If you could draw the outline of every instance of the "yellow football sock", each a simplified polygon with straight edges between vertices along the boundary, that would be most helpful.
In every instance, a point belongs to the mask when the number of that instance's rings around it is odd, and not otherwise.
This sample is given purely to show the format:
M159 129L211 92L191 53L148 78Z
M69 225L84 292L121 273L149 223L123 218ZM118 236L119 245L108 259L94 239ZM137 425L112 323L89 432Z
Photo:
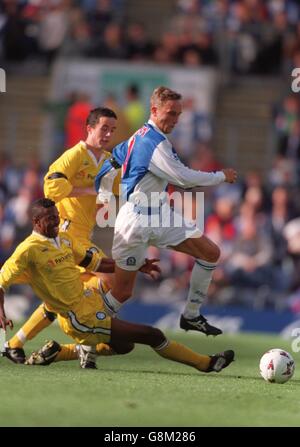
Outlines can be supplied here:
M27 340L31 340L33 338L42 330L47 327L52 323L47 316L45 312L44 306L42 303L33 313L30 317L22 327L9 341L9 348L22 348Z
M153 349L161 356L168 359L181 363L192 366L201 371L206 371L208 367L211 360L210 356L199 354L195 352L183 345L174 341L169 341L158 347Z
M76 360L78 357L77 349L76 348L76 344L62 344L61 347L61 352L60 350L55 358L54 362L65 361L72 360Z

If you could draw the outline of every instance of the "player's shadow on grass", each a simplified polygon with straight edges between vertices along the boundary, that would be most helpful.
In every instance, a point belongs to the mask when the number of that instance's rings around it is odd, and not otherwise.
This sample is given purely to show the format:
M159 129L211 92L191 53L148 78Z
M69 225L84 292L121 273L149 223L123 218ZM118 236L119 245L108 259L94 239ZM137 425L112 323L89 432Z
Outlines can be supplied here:
M141 374L139 373L148 374L163 375L167 376L171 375L185 377L190 377L195 376L200 378L203 377L207 377L215 379L221 379L226 378L231 379L250 380L260 381L264 380L259 376L245 376L229 374L209 373L207 374L204 372L199 371L199 374L195 371L190 373L179 372L167 371L161 371L139 370L117 369L119 370L108 368L101 368L101 372L118 373L122 372L127 373ZM292 379L292 383L295 384L300 385L300 379Z
M171 375L185 377L190 377L194 376L203 377L213 377L220 378L225 377L223 373L223 375L219 375L218 373L207 373L199 371L199 373L197 373L196 369L195 371L190 373L178 372L171 371L143 370L139 370L117 369L119 370L108 368L101 368L102 373L103 372L111 372L118 373L122 372L124 373L128 373L141 374L139 373L148 374L163 375L167 376ZM230 375L226 374L226 377L232 378L236 379L239 376L235 375Z

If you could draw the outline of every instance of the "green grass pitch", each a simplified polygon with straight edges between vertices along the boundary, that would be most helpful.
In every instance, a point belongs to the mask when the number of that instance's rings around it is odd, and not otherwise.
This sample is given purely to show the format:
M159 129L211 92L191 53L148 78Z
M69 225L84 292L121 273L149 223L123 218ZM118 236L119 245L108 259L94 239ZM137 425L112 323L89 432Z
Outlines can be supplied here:
M0 426L69 427L91 426L106 427L133 427L146 426L163 427L244 426L299 426L300 402L300 366L297 365L299 354L291 352L290 344L275 336L249 334L225 335L213 338L195 334L179 332L167 335L200 352L210 354L230 348L236 350L236 361L227 369L218 374L203 374L187 366L168 361L160 357L147 347L137 346L133 352L126 356L106 357L98 357L98 370L81 370L77 361L63 362L44 367L16 365L4 358L0 358ZM295 376L287 383L281 385L266 383L259 375L258 366L261 355L270 348L282 348L292 353L296 364ZM51 326L26 346L27 354L43 344L45 340L54 338L58 341L69 341L56 326Z

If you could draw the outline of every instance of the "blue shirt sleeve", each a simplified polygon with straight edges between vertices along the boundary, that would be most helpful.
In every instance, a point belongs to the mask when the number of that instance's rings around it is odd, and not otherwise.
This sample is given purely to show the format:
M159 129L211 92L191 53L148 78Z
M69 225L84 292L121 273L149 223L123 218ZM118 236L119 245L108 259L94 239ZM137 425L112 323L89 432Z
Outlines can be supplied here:
M101 181L102 178L113 168L115 163L116 163L121 167L124 162L126 158L127 151L128 145L128 141L124 141L115 147L112 152L112 157L109 159L105 160L98 173L96 176L94 184L95 186L96 192L98 192L100 187Z

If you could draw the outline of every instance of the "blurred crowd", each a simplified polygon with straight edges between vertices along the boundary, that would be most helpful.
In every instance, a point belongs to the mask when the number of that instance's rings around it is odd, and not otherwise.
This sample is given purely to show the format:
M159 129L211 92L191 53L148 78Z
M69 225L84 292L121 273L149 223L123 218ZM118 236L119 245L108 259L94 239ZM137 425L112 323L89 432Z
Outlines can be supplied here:
M36 159L29 162L27 166L21 167L16 165L11 159L8 153L0 152L0 268L6 260L13 252L17 245L25 239L32 231L32 227L29 215L29 209L31 202L43 196L43 169ZM28 297L26 303L23 298L15 303L14 315L19 319L25 309L29 313L35 308L37 299L34 295L32 290L29 286L19 285L11 286L10 293L16 297L19 295ZM20 316L18 312L21 312Z
M48 67L57 56L73 57L102 58L137 61L153 61L160 64L182 64L186 66L216 65L239 74L266 74L289 73L293 67L299 66L300 56L300 6L298 0L176 0L173 16L167 17L160 33L152 32L146 18L141 21L130 21L127 12L130 0L2 0L0 7L0 56L5 63L40 60L44 60Z

